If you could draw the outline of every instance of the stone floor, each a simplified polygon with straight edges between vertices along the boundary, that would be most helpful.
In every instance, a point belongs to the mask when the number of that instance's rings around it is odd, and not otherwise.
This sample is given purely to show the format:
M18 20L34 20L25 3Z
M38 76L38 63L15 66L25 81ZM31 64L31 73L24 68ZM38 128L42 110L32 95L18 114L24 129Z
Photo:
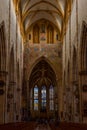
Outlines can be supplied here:
M47 123L47 125L43 124L39 124L35 129L36 130L51 130L51 129Z

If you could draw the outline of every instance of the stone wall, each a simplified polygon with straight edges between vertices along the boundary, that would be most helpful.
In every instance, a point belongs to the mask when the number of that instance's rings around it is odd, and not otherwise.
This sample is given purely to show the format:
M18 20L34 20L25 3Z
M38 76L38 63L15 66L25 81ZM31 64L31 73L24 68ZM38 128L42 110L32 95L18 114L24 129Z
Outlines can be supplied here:
M25 96L26 98L29 87L29 78L34 67L35 67L42 57L44 57L49 65L50 66L51 66L54 71L54 72L56 76L57 86L56 85L57 89L58 105L58 110L59 114L61 111L61 107L62 99L61 101L62 86L61 81L62 81L61 77L62 79L62 63L61 65L62 61L62 45L61 43L53 44L41 43L43 44L39 43L41 44L36 44L26 43L24 49L24 70L25 76L24 74L24 79L27 85L27 88L26 85L22 87L26 88L25 92ZM25 103L26 104L27 104L26 100Z
M86 117L83 113L84 109L83 103L85 99L86 103L87 101L87 96L86 98L87 92L82 93L83 89L82 88L83 84L87 85L87 75L85 71L85 74L80 75L81 69L81 62L82 64L81 57L81 52L82 36L82 32L83 26L82 28L83 22L84 20L86 24L87 22L87 12L86 14L87 8L87 1L85 0L84 1L78 0L74 0L70 17L69 18L69 19L65 36L64 35L63 46L63 80L64 98L64 103L63 107L64 113L64 120L75 122L82 122L87 123L87 115L85 110ZM84 83L83 82L83 77L85 78ZM71 98L71 99L68 103L67 101ZM86 62L86 57L84 57L85 59Z
M41 20L37 22L35 22L35 24L30 27L28 32L27 35L27 39L31 45L32 44L34 43L34 39L35 35L34 34L35 28L33 28L38 26L39 30L39 35L38 33L39 37L39 43L44 43L44 44L48 43L48 38L49 40L50 42L50 38L47 37L49 37L49 32L51 31L52 31L51 34L52 32L51 36L52 34L51 38L53 42L48 44L54 44L58 43L58 40L60 40L60 35L56 26L50 22L46 20ZM52 27L50 28L51 30L49 31L48 32L49 27ZM29 40L29 36L30 34L30 38ZM53 32L52 30L53 29Z
M0 0L0 25L3 21L4 25L5 40L6 52L6 69L4 70L0 70L0 71L4 71L6 72L5 77L5 82L4 91L5 91L3 95L1 96L0 97L0 123L12 122L16 121L20 121L21 117L20 115L21 105L21 94L22 78L23 72L22 74L23 66L23 51L22 38L20 33L20 29L17 22L17 18L15 13L15 9L12 0ZM13 68L11 69L13 63L11 61L15 62ZM3 102L1 101L3 96L4 99ZM14 91L10 91L10 87L12 90ZM12 69L15 71L11 72ZM1 79L2 79L2 75L0 78ZM10 77L13 76L13 78ZM10 55L13 54L12 56ZM11 74L12 72L12 76Z

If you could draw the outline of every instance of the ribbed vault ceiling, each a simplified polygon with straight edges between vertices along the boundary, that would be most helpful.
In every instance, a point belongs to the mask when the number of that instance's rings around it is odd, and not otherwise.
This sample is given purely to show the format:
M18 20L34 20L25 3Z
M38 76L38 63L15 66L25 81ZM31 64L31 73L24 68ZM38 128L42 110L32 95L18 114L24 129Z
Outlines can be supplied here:
M56 26L58 30L60 35L63 36L63 34L65 30L65 26L68 18L71 11L71 7L72 3L73 0L13 0L16 8L15 8L17 13L20 24L21 29L22 33L24 36L24 37L26 36L26 32L28 32L29 28L32 24L38 20L43 19L49 20L51 22Z

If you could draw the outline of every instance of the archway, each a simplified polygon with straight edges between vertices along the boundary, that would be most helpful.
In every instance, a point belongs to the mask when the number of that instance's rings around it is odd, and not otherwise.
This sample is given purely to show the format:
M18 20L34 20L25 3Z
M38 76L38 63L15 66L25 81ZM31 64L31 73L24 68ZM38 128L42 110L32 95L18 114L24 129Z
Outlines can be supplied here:
M80 110L82 117L81 118L82 122L86 123L85 122L86 117L87 119L87 112L86 114L87 109L87 105L86 107L87 101L87 97L85 96L87 93L86 89L87 87L87 23L84 21L83 20L82 31L81 41L80 52L80 74L79 72L80 76L80 83L79 81L80 86L80 90L81 94L80 93L80 98L81 102L80 100L81 106L80 104L81 108L80 109L82 110Z
M72 83L73 97L73 107L72 105L73 109L73 118L74 122L79 122L80 116L79 118L80 113L79 115L80 109L80 100L79 95L80 97L79 93L79 89L78 76L78 66L77 62L78 58L77 60L77 54L76 49L77 48L73 47L73 58L72 71L72 79L73 83L72 81L73 85Z
M6 50L7 52L6 48L5 35L5 26L3 21L0 25L0 123L4 123L5 121L5 103L6 99L5 101L6 97L5 98L6 94L5 95L6 88L6 78L7 74L6 69L6 59L7 61L6 52L7 54Z
M83 27L82 34L82 38L81 49L80 47L81 51L81 70L85 72L86 70L87 72L87 43L86 45L87 41L87 25L84 21L83 23Z
M57 87L56 76L54 71L51 66L45 59L46 58L41 58L41 59L33 68L30 75L29 80L29 88L30 92L29 96L30 104L29 104L31 115L34 118L38 117L43 118L50 118L50 117L54 118L55 114L55 112L58 112L58 107L57 92L56 94L57 90Z
M4 21L0 26L0 71L6 71L6 49L5 36L4 23Z

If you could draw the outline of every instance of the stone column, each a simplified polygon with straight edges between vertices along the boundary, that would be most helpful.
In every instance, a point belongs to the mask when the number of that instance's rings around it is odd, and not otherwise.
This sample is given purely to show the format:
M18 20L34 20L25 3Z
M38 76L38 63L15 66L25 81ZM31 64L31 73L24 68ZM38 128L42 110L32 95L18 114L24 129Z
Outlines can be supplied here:
M16 82L12 81L9 82L9 83L7 95L7 105L8 119L9 121L7 122L14 122L14 118L16 110L16 103L14 101L15 97L14 88L16 84Z
M80 76L80 83L79 81L80 87L80 116L81 122L86 123L87 123L87 71L81 71L79 72Z
M21 88L19 87L18 86L16 91L17 93L16 106L16 122L19 121L21 121L21 117L20 113L21 107Z
M26 111L26 119L28 119L30 106L30 98L29 100L30 94L29 83L28 79L26 82L27 88L27 102L26 106L27 104L26 108L27 106Z
M7 72L5 71L0 71L0 124L1 124L5 123L5 114L6 100L6 80Z

